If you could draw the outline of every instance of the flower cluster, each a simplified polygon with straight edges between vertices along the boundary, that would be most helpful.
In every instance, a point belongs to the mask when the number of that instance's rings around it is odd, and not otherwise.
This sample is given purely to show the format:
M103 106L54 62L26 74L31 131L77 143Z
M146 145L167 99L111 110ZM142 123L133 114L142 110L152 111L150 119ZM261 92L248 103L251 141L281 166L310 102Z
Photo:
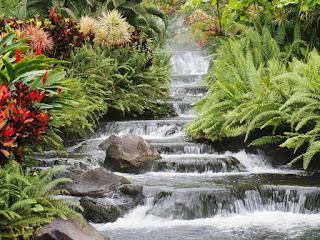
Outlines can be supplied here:
M44 138L45 133L43 131L49 128L49 121L50 115L48 114L38 107L36 107L35 103L40 103L45 94L46 93L33 90L30 90L29 86L20 82L16 82L15 85L16 90L10 91L8 86L0 85L0 152L3 154L0 157L0 164L4 163L11 153L14 155L16 161L22 162L26 153L27 144L38 142L40 138Z
M50 16L48 20L50 21L50 26L45 30L49 31L55 45L54 50L48 57L53 57L58 59L62 56L63 60L69 57L72 50L76 47L81 47L85 42L88 36L91 43L93 43L94 35L90 32L86 34L80 31L73 19L70 21L67 19L62 17L62 15L58 14L56 10L50 10Z
M186 25L190 26L192 33L194 33L198 31L200 31L204 32L203 38L205 39L209 37L208 36L212 35L216 35L219 33L220 29L218 22L218 17L214 17L199 9L197 9L190 17L186 18L185 23Z
M56 10L50 10L50 17L39 21L37 16L36 21L32 19L21 21L16 20L15 18L5 19L0 18L0 33L7 32L9 28L17 32L17 38L28 38L26 42L36 54L36 55L45 54L49 57L59 59L63 58L64 59L68 58L72 50L76 47L81 47L86 42L87 37L93 45L94 34L91 32L84 34L78 27L74 20L67 19L58 14Z

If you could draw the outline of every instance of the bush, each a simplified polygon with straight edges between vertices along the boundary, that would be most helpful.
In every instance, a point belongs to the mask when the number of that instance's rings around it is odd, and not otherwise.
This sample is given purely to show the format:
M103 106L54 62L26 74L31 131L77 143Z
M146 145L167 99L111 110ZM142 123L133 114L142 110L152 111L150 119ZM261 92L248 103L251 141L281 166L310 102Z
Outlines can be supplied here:
M320 73L319 66L320 56L316 51L310 52L307 63L294 57L292 62L284 62L280 48L265 27L262 35L250 29L239 39L235 39L225 42L224 48L219 54L219 60L215 61L214 65L205 80L209 87L209 92L205 97L196 103L197 117L192 123L187 126L187 132L191 135L197 137L205 137L214 140L243 135L246 142L252 135L255 140L250 144L255 145L270 143L280 144L281 147L287 147L295 152L303 146L307 150L291 161L290 165L302 158L305 170L312 159L320 150L319 130L320 132L319 103L320 86L318 77Z
M51 170L38 173L34 172L32 173L28 170L23 170L20 165L14 161L13 161L3 167L0 167L0 238L7 239L31 239L40 229L42 224L50 223L54 218L59 217L64 219L71 218L82 221L83 225L85 223L81 215L75 212L66 205L70 204L82 209L81 206L78 205L69 200L53 198L53 195L57 194L61 191L52 191L53 188L60 183L72 180L63 178L52 180L53 175L60 171L64 167L62 166L56 167Z
M94 50L89 44L75 51L70 58L71 64L71 71L86 82L91 85L91 95L98 96L104 100L104 109L112 108L120 110L125 113L136 114L142 114L149 110L157 107L159 99L165 100L168 96L168 88L170 64L166 56L163 61L159 61L161 57L165 57L163 53L154 53L149 49L145 39L140 39L138 35L133 35L134 42L126 44L112 45L107 45L102 50L99 46Z
M39 104L45 94L46 93L32 90L27 85L21 83L15 83L15 91L10 92L9 87L0 84L0 102L1 106L0 111L0 150L4 156L0 156L0 165L6 162L6 158L13 154L15 160L21 162L24 160L24 156L29 149L39 143L41 138L45 138L45 132L49 127L49 121L50 115L46 113L41 109L35 106L35 102Z

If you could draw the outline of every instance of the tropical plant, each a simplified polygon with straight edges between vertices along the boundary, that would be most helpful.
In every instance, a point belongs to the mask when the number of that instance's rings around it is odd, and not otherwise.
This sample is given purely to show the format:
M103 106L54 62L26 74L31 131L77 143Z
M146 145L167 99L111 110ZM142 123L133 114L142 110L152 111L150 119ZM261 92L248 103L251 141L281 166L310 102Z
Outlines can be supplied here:
M11 17L15 8L19 2L19 0L1 0L0 3L0 15L4 15L6 17Z
M45 112L41 109L36 107L34 103L40 103L46 92L41 92L32 90L26 85L21 83L15 83L16 90L10 92L9 87L0 84L0 101L1 105L0 112L0 149L1 153L0 161L0 165L3 165L12 153L16 161L23 162L24 156L30 148L36 145L37 142L40 142L40 138L45 138L45 132L49 127L49 121L50 115Z
M280 51L276 41L272 39L270 34L266 28L262 35L252 29L247 29L246 35L240 39L231 39L224 43L223 49L220 53L219 60L214 61L214 65L205 79L209 87L209 93L202 99L196 103L199 115L192 124L187 127L188 134L199 137L205 136L213 140L221 139L225 137L235 136L245 134L249 126L246 118L258 115L266 106L258 106L264 103L270 103L270 108L281 103L281 99L268 94L271 90L267 88L273 88L268 77L269 72L266 69L269 60L280 55Z
M45 138L41 138L41 144L48 148L52 148L60 150L64 150L63 141L60 135L61 128L75 132L85 135L87 127L92 130L92 123L90 119L96 120L98 113L90 110L88 106L92 105L97 101L96 97L92 95L91 99L78 92L85 93L85 89L79 90L80 85L79 78L69 79L65 78L67 72L59 68L59 64L64 64L67 62L45 57L43 54L37 56L32 59L27 58L23 53L29 48L21 44L24 39L14 42L13 41L15 33L11 33L6 35L0 42L4 44L0 46L0 53L4 54L1 60L2 71L0 73L0 79L2 84L10 86L11 91L15 91L15 84L22 82L30 86L31 91L41 92L41 102L36 102L35 107L46 111L51 115L50 128L45 131ZM75 111L80 106L88 110L87 112ZM32 149L36 148L41 151L41 145L32 146ZM81 84L84 88L87 84Z
M77 19L89 13L90 13L90 8L93 7L93 2L95 1L89 0L76 0L78 1L70 0L51 0L47 1L41 0L21 0L17 6L14 13L15 17L23 20L31 18L36 14L38 14L44 17L48 17L49 11L55 8L58 13L70 18Z
M61 191L53 190L56 185L72 180L64 178L57 179L52 181L52 177L64 167L62 166L55 167L51 170L43 171L39 173L33 172L29 170L23 170L20 164L16 163L15 161L11 161L10 163L0 168L0 238L5 239L31 239L40 229L42 224L50 223L54 218L59 217L65 219L72 218L82 222L85 227L85 222L79 213L74 212L68 205L72 205L82 210L82 207L69 200L53 197Z
M53 57L57 59L67 59L74 48L81 47L85 43L88 37L92 44L94 36L89 32L87 35L80 31L73 19L71 21L66 19L55 10L51 10L49 20L50 24L46 27L45 25L45 30L49 31L55 45L52 51L48 52L48 56Z
M80 29L84 34L88 34L89 32L93 32L97 29L98 25L98 23L96 19L92 17L88 16L83 16L79 21L79 25Z
M102 2L101 0L99 9L101 9L101 14L107 10L111 10L116 9L122 13L129 23L136 28L141 28L145 26L151 29L160 35L162 30L155 22L152 17L156 17L162 19L166 26L167 22L165 14L160 11L155 5L151 4L144 4L142 0L129 1L127 0L107 0ZM97 0L97 7L99 4Z
M320 57L316 51L311 52L306 63L296 58L288 62L281 60L287 55L280 52L280 48L265 26L261 34L253 29L243 29L244 35L238 39L231 39L225 42L223 50L219 52L219 59L215 61L213 67L204 81L208 84L209 92L205 97L196 103L197 118L187 126L187 132L191 135L197 137L205 137L214 141L229 137L244 136L244 141L255 140L250 144L255 145L270 143L276 143L283 147L287 147L297 153L301 147L306 148L290 164L302 159L305 170L313 158L320 150L320 141L318 137L320 128L319 115L319 99L320 88L318 76L320 69L319 65Z
M49 18L43 19L41 21L32 19L27 21L19 21L14 18L8 19L4 19L0 18L0 31L5 33L9 32L11 33L16 32L17 38L28 37L28 40L24 39L34 50L40 46L40 42L42 42L41 46L44 54L57 59L67 59L74 48L81 47L87 40L93 44L94 35L90 32L85 34L80 30L74 20L67 19L65 18L55 10L51 10Z
M100 44L104 45L109 44L115 44L126 43L130 40L130 36L129 29L130 26L122 16L115 8L114 10L110 11L105 14L103 13L98 24L98 28L94 31L96 39Z
M138 114L142 114L158 105L156 101L168 98L168 88L170 61L165 61L161 62L159 58L164 56L157 55L147 48L146 40L137 41L137 35L133 34L132 38L135 42L126 44L114 45L106 45L103 49L98 47L94 50L89 44L75 51L70 60L72 64L71 69L75 75L79 77L93 85L92 89L97 89L90 93L104 100L104 109L112 108L120 110L125 113Z
M20 30L21 32L19 38L26 39L25 44L26 42L35 53L39 48L40 47L41 48L41 52L45 52L45 51L49 52L53 49L54 43L52 38L51 37L49 32L46 32L43 28L37 27L37 25L32 23L25 26Z

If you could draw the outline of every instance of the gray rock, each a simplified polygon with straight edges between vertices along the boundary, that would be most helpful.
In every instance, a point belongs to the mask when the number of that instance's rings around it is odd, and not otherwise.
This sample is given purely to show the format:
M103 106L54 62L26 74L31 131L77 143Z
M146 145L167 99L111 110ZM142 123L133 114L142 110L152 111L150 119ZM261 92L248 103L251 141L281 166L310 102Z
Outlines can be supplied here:
M89 240L87 239L94 240L108 240L110 239L99 232L91 225L87 222L88 229L82 227L81 223L74 221L70 220L66 221L60 218L54 220L49 224L43 225L41 230L35 236L34 240Z
M105 150L106 151L109 147L111 144L112 143L118 138L116 135L112 135L109 137L100 144L99 147L101 150Z
M115 222L118 218L124 215L124 212L116 205L104 199L96 199L88 197L85 197L80 200L81 205L84 209L84 212L82 213L86 220L88 220L97 223L111 222Z
M143 195L142 186L138 185L126 184L120 187L117 191L112 193L112 198L99 198L83 197L80 201L81 205L84 209L83 215L85 219L96 223L109 222L114 222L120 217L124 216L125 213L133 209L138 205L143 203L144 196Z
M125 177L119 176L115 174L110 172L103 168L95 168L97 169L87 171L80 174L79 175L72 172L70 176L73 182L69 182L62 185L59 188L67 190L72 195L77 196L81 196L102 197L108 193L114 191L123 184L127 184L130 183Z
M106 158L104 163L105 167L113 171L125 172L132 173L141 173L152 170L151 169L154 161L161 158L158 152L155 147L145 141L142 137L135 135L130 135L116 136L112 135L100 145L100 147L106 149Z

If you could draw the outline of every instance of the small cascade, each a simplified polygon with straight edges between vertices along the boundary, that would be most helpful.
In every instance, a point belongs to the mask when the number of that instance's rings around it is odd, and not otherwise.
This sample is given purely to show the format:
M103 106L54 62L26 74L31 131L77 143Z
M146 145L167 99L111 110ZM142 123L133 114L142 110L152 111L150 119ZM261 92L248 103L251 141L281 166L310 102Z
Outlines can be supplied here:
M232 157L221 158L217 157L213 157L205 159L201 158L191 158L185 157L187 158L175 158L177 159L169 158L163 158L155 162L153 166L153 171L158 172L169 172L174 171L172 172L189 173L194 173L215 172L215 173L222 172L238 172L244 168L241 164L236 158Z
M189 219L206 218L213 217L217 215L222 216L227 216L237 214L245 214L260 211L276 211L307 214L313 214L320 213L320 189L316 187L295 187L297 188L270 186L267 185L250 190L235 189L203 188L199 188L167 189L154 194L152 208L145 214L149 214L163 218L191 220ZM148 195L148 190L146 190L146 195Z

